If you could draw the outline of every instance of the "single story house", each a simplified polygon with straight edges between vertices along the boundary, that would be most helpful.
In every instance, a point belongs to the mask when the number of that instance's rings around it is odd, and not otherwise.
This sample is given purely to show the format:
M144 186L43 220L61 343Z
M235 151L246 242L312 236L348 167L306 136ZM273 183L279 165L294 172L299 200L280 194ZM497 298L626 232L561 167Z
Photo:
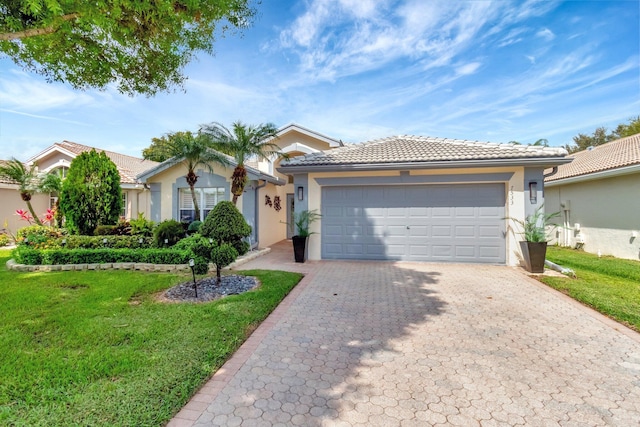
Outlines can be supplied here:
M127 219L136 218L139 212L143 213L148 218L149 207L149 193L136 178L138 174L157 165L156 162L84 145L68 141L63 141L54 144L27 160L26 165L36 164L39 172L50 173L61 171L64 176L74 158L81 153L90 151L94 149L99 152L104 152L115 164L120 174L122 193L122 209L121 216ZM3 225L6 220L10 232L14 234L18 228L28 225L14 214L17 209L26 209L25 202L21 199L17 190L18 186L4 178L0 178L0 219ZM31 202L37 215L41 214L54 205L56 199L55 195L43 194L34 194Z
M484 263L518 265L521 257L518 241L522 239L506 217L523 220L544 203L544 169L571 162L563 148L501 144L416 136L396 136L309 154L282 161L277 171L292 178L297 210L315 210L323 216L311 229L317 233L309 238L308 259L354 259Z
M196 218L190 190L186 180L186 168L181 164L168 160L138 175L138 181L150 190L150 203L149 218L155 221L174 219L181 221L203 220L219 200L231 200L231 176L236 164L229 156L229 166L212 164L213 173L200 169L196 171L198 180L195 186L201 210L201 218ZM245 165L248 175L248 181L244 193L238 200L236 205L252 228L251 242L252 246L267 247L293 235L292 221L294 209L298 210L292 177L277 171L282 158L275 156L269 159L249 161ZM273 141L283 153L292 156L315 153L341 146L342 142L295 124L289 124L279 129Z
M580 247L589 252L629 259L640 260L640 133L570 155L573 161L568 164L558 166L557 172L545 179L546 212L560 212L560 226L554 234L552 242L563 246Z

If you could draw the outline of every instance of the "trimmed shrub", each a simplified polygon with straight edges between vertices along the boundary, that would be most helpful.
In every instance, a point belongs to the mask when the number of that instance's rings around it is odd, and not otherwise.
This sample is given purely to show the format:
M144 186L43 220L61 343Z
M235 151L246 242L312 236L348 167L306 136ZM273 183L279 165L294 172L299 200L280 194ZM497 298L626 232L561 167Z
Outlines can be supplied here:
M213 248L211 252L210 257L212 261L216 266L216 272L218 284L221 279L221 269L229 265L235 261L238 256L238 252L232 245L228 244L224 244Z
M165 220L158 224L154 231L154 240L157 247L162 247L173 246L181 239L185 237L185 231L181 223L175 220ZM167 243L164 243L166 239Z
M11 238L8 235L4 234L0 234L0 247L6 246L11 242Z
M21 264L34 265L38 265L42 263L42 258L41 251L25 245L21 245L12 250L12 257L17 263Z
M244 240L238 240L240 241L233 242L232 245L236 250L238 252L239 256L246 254L249 250L250 248L250 244Z
M135 250L129 249L74 249L70 250L62 249L38 250L23 246L15 249L12 253L13 258L20 264L38 265L113 263L128 262L161 264L186 264L192 255L191 252L185 250L163 249L152 248Z
M37 249L48 249L60 247L59 245L55 242L67 232L63 229L54 227L35 225L24 227L18 230L16 238L16 244L27 244L31 247Z
M196 220L189 224L187 230L189 234L193 234L199 232L199 230L202 224L202 221Z
M140 249L149 248L154 245L154 241L151 237L133 236L115 236L111 235L107 236L84 236L74 235L65 237L65 245L62 244L62 238L56 239L56 247L63 247L67 249L76 249L80 248L85 249L97 249L108 248L121 249L125 248L134 249ZM104 241L106 238L106 244Z
M173 246L173 249L184 250L190 251L195 263L194 270L196 274L205 274L208 272L211 250L215 247L215 243L209 241L209 239L197 234L180 240L177 244Z
M230 201L222 201L217 204L211 212L210 211L200 229L200 234L206 237L212 238L220 245L226 243L234 243L243 239L251 234L251 228L237 208Z
M95 228L100 225L116 224L120 215L122 199L122 192L120 184L120 175L116 166L104 152L97 152L93 149L89 152L84 152L75 157L72 161L62 187L59 197L59 206L65 216L67 228L75 234L93 235Z

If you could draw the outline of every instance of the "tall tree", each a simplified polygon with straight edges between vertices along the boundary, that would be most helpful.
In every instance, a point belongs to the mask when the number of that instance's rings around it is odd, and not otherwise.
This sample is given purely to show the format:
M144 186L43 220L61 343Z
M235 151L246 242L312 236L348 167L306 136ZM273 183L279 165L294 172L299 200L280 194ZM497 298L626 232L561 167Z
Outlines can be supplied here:
M167 160L173 156L171 148L174 139L179 137L181 138L185 137L185 132L174 132L176 133L171 133L158 138L152 138L152 142L150 146L142 150L142 154L144 159L160 162Z
M237 165L232 174L232 184L231 191L233 195L233 204L237 204L237 199L243 194L247 179L245 163L250 158L266 159L274 155L286 156L273 141L277 133L277 128L270 123L253 126L238 121L232 124L232 131L217 122L202 126L202 131L211 137L216 149L233 157Z
M640 116L629 119L628 123L619 124L614 131L608 132L607 127L599 127L590 135L580 133L573 137L574 145L566 144L564 148L571 154L576 152L585 150L589 148L601 145L614 140L640 133Z
M75 0L0 0L0 50L21 67L45 76L50 81L65 81L77 89L102 88L114 83L121 92L132 95L138 93L150 95L182 85L185 79L182 70L199 50L212 54L216 34L223 34L229 30L241 30L250 26L256 12L250 4L252 0L109 0L97 1Z
M63 183L60 195L60 208L64 214L66 221L65 225L70 231L85 235L92 235L97 225L109 225L116 224L121 211L122 195L120 184L120 176L116 166L103 151L99 153L92 149L91 151L82 153L72 160L66 178Z
M208 172L213 173L213 164L225 165L229 164L229 160L221 153L212 149L212 141L208 136L200 132L195 135L190 132L177 132L168 134L162 138L166 141L165 150L165 154L169 154L170 158L166 161L170 164L181 164L186 168L187 172L185 177L190 189L194 206L196 219L200 220L200 210L195 191L195 185L199 177L196 174L196 168L201 167L205 168Z
M619 124L613 132L614 136L615 134L617 138L622 138L640 133L640 116L630 119L628 124Z
M26 204L34 220L38 225L42 225L42 223L36 214L31 203L32 195L38 191L38 181L37 166L35 163L27 168L23 163L13 157L12 159L0 165L0 176L5 176L18 185L18 190L22 199Z

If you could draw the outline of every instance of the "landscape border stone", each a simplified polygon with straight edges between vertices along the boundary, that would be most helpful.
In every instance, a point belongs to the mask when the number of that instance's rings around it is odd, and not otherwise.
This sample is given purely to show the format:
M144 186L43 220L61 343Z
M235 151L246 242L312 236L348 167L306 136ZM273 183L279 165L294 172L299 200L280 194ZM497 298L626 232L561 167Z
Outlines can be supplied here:
M5 263L8 270L26 272L43 272L66 271L108 270L131 270L161 272L186 272L191 270L188 264L161 264L139 263L106 263L78 264L32 265L18 264L12 258ZM251 251L240 257L233 263L223 270L230 270L258 257L262 256L270 252L272 248L265 248ZM215 267L212 263L209 267L209 271L215 271Z

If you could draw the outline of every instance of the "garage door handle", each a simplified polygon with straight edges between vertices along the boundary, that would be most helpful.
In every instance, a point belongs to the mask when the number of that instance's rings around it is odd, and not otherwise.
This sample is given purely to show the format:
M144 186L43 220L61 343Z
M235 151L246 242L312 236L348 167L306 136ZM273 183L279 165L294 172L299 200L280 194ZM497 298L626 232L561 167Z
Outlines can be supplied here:
M406 226L406 229L410 229L410 226Z

